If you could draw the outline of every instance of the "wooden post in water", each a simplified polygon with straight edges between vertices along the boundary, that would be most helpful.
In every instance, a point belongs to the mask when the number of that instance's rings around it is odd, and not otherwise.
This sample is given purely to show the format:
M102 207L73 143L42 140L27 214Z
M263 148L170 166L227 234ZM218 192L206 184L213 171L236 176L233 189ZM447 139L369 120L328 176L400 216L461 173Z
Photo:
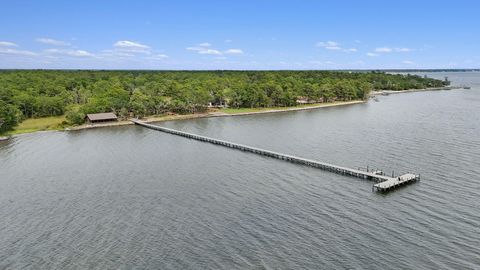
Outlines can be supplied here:
M293 156L249 146L234 143L194 134L175 130L138 121L139 120L131 120L136 124L152 129L180 136L214 144L225 146L236 149L261 155L289 161L293 163L302 164L308 166L315 167L340 174L354 176L366 179L370 179L378 183L371 188L375 191L387 191L401 185L413 182L417 177L417 175L411 174L405 174L397 179L394 178L394 172L392 169L392 177L383 176L383 174L378 174L375 172L369 172L369 167L367 164L367 172L360 170L356 170L334 165L313 160L310 160L299 157Z

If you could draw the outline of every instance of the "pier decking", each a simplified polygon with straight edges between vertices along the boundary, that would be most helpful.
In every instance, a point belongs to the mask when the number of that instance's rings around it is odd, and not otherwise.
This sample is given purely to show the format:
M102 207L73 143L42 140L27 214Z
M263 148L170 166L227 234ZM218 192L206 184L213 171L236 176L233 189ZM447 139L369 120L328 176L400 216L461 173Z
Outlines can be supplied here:
M419 175L411 174L405 174L398 177L392 177L386 176L377 172L371 172L343 167L335 165L317 161L294 156L240 144L216 139L190 133L153 125L137 120L132 120L132 122L138 125L155 130L184 137L227 147L266 156L295 163L320 169L336 173L375 181L378 183L373 185L372 190L383 192L389 191L397 187L414 182L420 179Z
M405 185L418 180L419 180L421 176L409 173L408 173L406 174L405 174L395 178L391 177L387 180L373 185L373 189L378 191L382 191L383 192L388 191L400 186Z

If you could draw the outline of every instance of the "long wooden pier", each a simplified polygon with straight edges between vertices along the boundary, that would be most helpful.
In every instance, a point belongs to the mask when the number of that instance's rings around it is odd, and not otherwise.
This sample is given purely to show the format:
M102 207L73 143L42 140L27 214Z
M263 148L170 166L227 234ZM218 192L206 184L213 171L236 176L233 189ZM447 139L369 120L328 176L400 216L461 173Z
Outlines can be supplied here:
M408 173L397 177L389 177L378 171L371 172L367 171L353 169L317 161L294 156L258 148L231 142L212 138L172 129L150 124L137 120L130 120L136 124L151 129L200 141L206 142L231 148L253 153L286 161L312 167L340 174L376 181L377 183L373 185L372 190L382 192L389 191L397 187L411 183L421 179L419 175L417 175Z

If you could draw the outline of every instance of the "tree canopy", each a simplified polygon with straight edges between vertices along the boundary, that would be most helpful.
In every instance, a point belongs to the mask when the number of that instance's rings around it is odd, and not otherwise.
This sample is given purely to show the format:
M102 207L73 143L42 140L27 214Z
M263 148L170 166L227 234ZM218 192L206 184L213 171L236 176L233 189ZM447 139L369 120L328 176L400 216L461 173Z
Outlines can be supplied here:
M94 71L84 70L80 71L54 70L2 70L0 74L0 113L1 131L9 130L23 119L66 114L68 120L74 124L82 123L84 114L114 111L122 117L153 115L169 112L180 113L192 113L205 111L208 104L227 104L232 107L252 107L295 106L299 97L316 102L325 102L339 100L345 101L367 98L370 90L393 90L416 89L444 86L445 82L412 75L388 74L381 72L309 71Z

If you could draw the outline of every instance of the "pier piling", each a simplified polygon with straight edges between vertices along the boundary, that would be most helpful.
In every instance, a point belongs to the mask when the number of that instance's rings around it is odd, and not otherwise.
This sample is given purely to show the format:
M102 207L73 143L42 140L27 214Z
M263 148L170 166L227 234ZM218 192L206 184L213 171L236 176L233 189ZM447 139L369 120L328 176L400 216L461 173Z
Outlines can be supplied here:
M392 190L397 187L420 180L420 175L408 173L395 178L392 170L392 177L385 176L382 172L377 170L369 173L367 165L367 171L358 170L330 164L322 162L289 155L258 148L235 143L203 136L154 125L137 120L131 120L134 124L151 129L196 140L210 143L261 155L287 161L294 163L317 168L343 175L347 175L360 178L372 180L377 183L372 186L372 190L377 191L384 192Z

